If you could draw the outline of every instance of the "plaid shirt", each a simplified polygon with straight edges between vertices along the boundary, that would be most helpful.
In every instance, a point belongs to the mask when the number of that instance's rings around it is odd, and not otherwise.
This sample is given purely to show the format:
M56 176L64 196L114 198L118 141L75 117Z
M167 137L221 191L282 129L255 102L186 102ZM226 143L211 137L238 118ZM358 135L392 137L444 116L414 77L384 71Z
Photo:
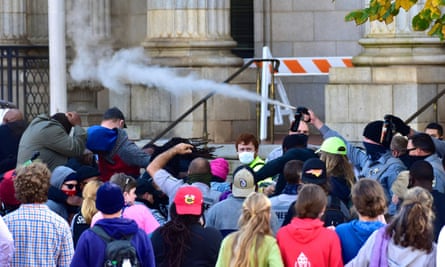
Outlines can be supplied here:
M19 209L5 216L4 220L13 236L14 240L15 250L11 264L11 266L18 266L23 267L28 266L33 267L37 266L42 267L69 266L74 252L71 232L68 223L61 217L52 211L44 204L22 204Z

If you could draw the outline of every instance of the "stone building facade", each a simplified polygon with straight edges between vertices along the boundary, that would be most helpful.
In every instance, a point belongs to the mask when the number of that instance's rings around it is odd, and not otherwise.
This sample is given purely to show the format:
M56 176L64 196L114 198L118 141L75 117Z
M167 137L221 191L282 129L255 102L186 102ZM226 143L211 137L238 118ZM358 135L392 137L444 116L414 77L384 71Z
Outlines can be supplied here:
M359 139L360 129L367 121L380 118L386 113L394 113L406 117L439 91L442 81L443 51L439 41L419 33L413 34L407 25L407 16L388 27L377 24L358 26L351 22L344 22L344 17L349 11L363 7L366 1L346 0L278 0L128 0L75 0L82 3L98 41L94 44L99 48L109 44L114 51L141 46L149 59L146 64L167 67L182 75L192 74L198 79L208 79L221 83L242 66L243 60L231 52L241 45L235 40L242 40L243 35L233 36L232 32L244 27L250 41L240 43L252 50L251 57L261 57L262 46L268 46L275 57L352 56L358 67L353 69L332 69L330 76L311 76L282 78L292 105L311 107L324 119L352 139ZM118 106L126 114L133 138L150 139L160 133L172 122L208 93L194 90L181 94L144 84L126 83L125 90L117 92L96 81L86 80L79 82L68 79L68 106L84 114L86 126L96 123L102 111L111 106ZM216 94L207 101L206 109L202 106L198 108L164 136L200 137L205 135L216 142L231 142L242 132L255 132L257 128L257 104L251 101ZM48 45L48 0L4 0L0 4L0 45ZM257 74L255 69L248 69L231 82L255 93ZM72 64L78 54L74 40L67 38L68 65ZM429 110L415 125L421 127L426 121L435 119L436 112ZM67 17L73 9L73 0L66 1ZM80 28L67 18L67 27ZM287 126L281 126L276 131L285 131Z

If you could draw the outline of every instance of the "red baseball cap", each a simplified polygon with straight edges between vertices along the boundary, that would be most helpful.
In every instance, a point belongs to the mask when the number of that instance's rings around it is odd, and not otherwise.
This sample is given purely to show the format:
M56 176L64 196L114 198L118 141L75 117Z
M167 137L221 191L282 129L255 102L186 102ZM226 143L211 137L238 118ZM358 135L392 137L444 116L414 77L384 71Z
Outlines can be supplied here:
M14 169L7 172L3 174L3 179L0 183L0 199L4 204L14 206L18 205L21 203L16 199L15 195L15 191L14 187L13 180L15 177L15 169Z
M182 215L201 215L202 211L202 207L203 199L202 192L197 187L191 186L185 186L180 188L176 193L174 200L176 206L176 210L177 214Z

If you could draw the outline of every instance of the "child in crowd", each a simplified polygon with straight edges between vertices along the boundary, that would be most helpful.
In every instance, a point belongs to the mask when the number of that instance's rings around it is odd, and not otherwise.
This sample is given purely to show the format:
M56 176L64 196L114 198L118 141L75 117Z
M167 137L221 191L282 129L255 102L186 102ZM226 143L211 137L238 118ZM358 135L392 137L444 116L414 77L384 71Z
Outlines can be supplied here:
M277 234L277 239L283 260L285 266L291 267L298 266L323 266L338 267L343 266L341 255L341 248L339 239L335 232L329 229L324 228L321 218L326 208L327 198L325 191L319 186L315 184L304 184L298 194L298 199L295 205L297 217L293 218L291 223L281 228Z
M130 176L123 173L116 173L110 177L110 182L117 185L121 188L125 203L122 213L122 217L131 219L135 220L139 228L143 229L147 234L151 234L160 225L151 213L149 209L145 205L141 204L135 204L137 183L136 179ZM97 213L92 220L92 227L96 221L102 218L102 213Z
M126 266L126 264L109 262L106 251L107 245L102 236L106 236L111 239L120 240L131 237L130 242L136 253L138 264L137 266L146 267L151 267L155 266L152 246L149 238L145 232L137 226L134 220L120 217L124 206L124 198L120 188L115 184L107 182L100 186L97 192L96 203L96 207L101 213L103 218L98 221L94 227L83 232L79 240L70 266L74 267L83 266Z
M231 184L226 181L229 170L229 164L226 159L222 158L217 158L209 162L212 175L211 188L213 190L218 191L222 193L228 192L231 190L230 185Z
M258 267L267 266L271 266L278 267L283 265L279 249L275 239L272 235L270 220L271 204L269 199L264 194L253 192L244 200L242 214L239 220L240 229L229 235L223 240L216 265L217 267L236 266L254 266Z
M304 162L299 160L289 160L284 166L283 172L286 183L282 193L270 198L272 210L276 215L278 219L278 224L281 226L283 222L287 215L288 210L291 204L296 200L299 187L301 186L301 175Z
M426 190L420 187L413 187L407 191L406 195L399 212L393 217L391 222L385 227L380 228L371 235L362 247L355 258L350 261L346 266L436 266L436 246L434 242L434 234L433 223L434 215L432 209L433 199L430 193Z
M343 263L347 263L356 256L360 248L374 231L384 226L384 213L386 209L386 200L383 188L376 180L366 178L362 178L352 187L352 201L354 209L359 218L346 223L338 225L335 230L339 236L342 248Z

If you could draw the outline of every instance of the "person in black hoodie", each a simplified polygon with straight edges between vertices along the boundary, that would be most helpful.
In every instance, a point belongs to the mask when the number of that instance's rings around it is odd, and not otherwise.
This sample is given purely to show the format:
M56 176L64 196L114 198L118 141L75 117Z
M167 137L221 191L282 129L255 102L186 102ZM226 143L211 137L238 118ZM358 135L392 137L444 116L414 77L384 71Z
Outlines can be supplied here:
M171 220L164 225L160 227L153 233L151 238L155 256L156 266L161 267L200 266L214 267L216 262L221 243L223 238L219 230L212 227L203 227L202 219L203 211L203 196L199 188L192 186L183 186L177 192L170 209Z

